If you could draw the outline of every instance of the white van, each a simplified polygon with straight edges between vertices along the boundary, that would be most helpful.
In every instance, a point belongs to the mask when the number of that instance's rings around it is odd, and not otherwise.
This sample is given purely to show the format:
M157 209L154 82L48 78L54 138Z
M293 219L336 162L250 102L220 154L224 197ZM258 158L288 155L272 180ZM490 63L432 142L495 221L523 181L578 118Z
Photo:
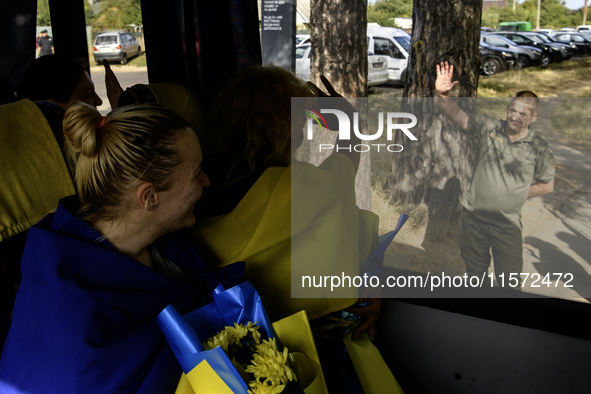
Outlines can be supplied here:
M368 50L376 55L385 56L388 61L389 82L400 83L404 80L409 57L410 39L408 34L398 29L394 29L390 32L387 28L368 25L367 32Z

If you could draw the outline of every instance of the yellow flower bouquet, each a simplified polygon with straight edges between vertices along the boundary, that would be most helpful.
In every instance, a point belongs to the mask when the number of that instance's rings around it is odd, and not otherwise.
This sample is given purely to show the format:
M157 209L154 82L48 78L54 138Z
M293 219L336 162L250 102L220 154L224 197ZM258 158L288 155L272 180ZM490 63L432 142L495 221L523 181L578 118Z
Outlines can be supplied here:
M293 393L322 394L327 392L307 316L304 310L271 325L256 291L248 281L227 290L223 288L213 293L214 302L181 317L172 306L165 308L158 318L158 322L184 372L176 393L206 393L211 394L226 393L259 394ZM209 338L201 343L200 338Z
M236 368L238 372L247 383L251 394L268 393L282 393L288 383L298 379L289 365L288 348L284 347L282 352L277 348L276 337L266 340L261 338L258 324L249 321L246 325L236 323L232 326L228 326L204 343L204 349L211 350L220 346L228 356Z

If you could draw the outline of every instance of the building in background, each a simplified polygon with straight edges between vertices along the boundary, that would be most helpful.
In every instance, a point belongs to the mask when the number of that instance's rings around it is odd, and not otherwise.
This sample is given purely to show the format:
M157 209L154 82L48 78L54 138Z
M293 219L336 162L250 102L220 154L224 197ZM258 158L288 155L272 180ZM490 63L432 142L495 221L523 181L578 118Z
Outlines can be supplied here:
M496 6L500 8L508 5L508 0L483 0L483 11L487 9L488 7L492 6Z

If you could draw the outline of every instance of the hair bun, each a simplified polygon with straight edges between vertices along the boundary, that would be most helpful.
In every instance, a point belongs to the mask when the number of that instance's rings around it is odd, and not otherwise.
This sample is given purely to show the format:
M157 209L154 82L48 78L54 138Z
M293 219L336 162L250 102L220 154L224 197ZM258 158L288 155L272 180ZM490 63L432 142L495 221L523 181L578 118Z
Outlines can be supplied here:
M97 155L99 147L99 138L98 133L99 125L103 120L103 116L93 107L86 105L77 105L68 109L65 114L63 126L64 135L70 146L73 151L89 157Z

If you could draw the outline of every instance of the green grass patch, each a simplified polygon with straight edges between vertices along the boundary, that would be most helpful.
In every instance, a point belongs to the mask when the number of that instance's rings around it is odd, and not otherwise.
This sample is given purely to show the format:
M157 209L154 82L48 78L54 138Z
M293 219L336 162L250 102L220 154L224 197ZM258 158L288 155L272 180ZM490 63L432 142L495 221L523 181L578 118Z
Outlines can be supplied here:
M591 150L591 133L589 112L591 92L591 58L587 57L574 60L565 61L555 64L543 69L538 67L515 71L502 73L489 77L481 77L479 81L478 96L488 98L478 102L478 112L480 113L504 119L507 102L497 101L491 98L505 98L513 96L515 92L522 90L532 90L541 98L543 107L551 103L544 97L550 97L552 102L552 113L550 117L552 126L569 141L584 149Z
M589 89L584 83L591 81L591 58L583 58L552 64L546 68L536 67L531 67L523 70L500 73L489 77L483 76L479 77L478 97L510 97L518 90L531 90L541 97L583 97L583 93L588 93Z
M590 109L591 99L578 97L576 98L563 98L551 116L552 125L563 135L569 140L575 143L579 147L587 150L591 150L591 137L590 118L589 113Z

